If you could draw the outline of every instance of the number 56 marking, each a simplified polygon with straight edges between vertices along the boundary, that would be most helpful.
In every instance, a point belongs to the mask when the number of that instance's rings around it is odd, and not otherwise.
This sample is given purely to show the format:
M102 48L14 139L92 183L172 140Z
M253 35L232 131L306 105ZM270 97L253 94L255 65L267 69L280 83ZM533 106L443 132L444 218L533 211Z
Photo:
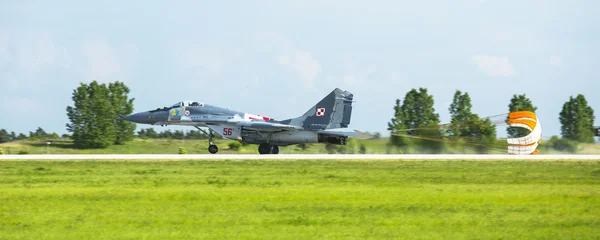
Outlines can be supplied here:
M223 128L223 135L227 136L231 136L232 134L232 128Z

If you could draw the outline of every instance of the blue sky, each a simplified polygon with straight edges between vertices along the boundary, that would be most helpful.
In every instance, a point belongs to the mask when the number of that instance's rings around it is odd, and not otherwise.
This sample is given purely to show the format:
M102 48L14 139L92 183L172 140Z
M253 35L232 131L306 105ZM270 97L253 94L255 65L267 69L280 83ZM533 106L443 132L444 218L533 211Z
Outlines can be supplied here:
M513 94L526 94L538 108L538 115L542 122L545 137L560 134L558 115L564 102L571 96L582 93L600 117L600 46L600 27L600 1L518 0L392 1L313 0L280 1L176 1L157 3L142 1L22 1L0 2L0 128L26 133L40 126L51 132L66 133L66 106L72 104L71 93L80 83L95 80L102 82L123 81L132 89L136 111L148 110L186 100L196 100L281 119L299 116L336 87L353 92L356 100L351 127L358 130L386 133L387 123L392 118L394 101L412 88L425 87L434 95L435 108L444 123L449 121L448 108L455 90L467 91L471 96L476 114L487 116L508 112L508 102ZM190 129L185 127L169 127L173 129Z

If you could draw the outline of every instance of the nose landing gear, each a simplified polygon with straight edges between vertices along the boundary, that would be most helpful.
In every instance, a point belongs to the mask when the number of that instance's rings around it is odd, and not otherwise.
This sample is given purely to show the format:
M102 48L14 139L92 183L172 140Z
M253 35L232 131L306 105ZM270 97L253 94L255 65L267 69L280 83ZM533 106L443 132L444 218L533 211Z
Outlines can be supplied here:
M218 147L213 141L213 132L209 127L208 131L209 131L208 133L199 127L197 126L194 127L198 129L198 130L208 135L209 139L208 138L209 145L208 149L209 153L214 154L216 154L218 151Z

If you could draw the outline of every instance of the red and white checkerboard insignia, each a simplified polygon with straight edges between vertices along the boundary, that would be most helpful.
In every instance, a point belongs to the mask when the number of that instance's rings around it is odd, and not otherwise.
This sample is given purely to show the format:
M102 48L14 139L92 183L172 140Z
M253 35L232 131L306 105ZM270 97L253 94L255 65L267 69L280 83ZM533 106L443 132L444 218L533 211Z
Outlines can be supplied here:
M325 108L317 108L316 113L317 116L324 116L325 114Z

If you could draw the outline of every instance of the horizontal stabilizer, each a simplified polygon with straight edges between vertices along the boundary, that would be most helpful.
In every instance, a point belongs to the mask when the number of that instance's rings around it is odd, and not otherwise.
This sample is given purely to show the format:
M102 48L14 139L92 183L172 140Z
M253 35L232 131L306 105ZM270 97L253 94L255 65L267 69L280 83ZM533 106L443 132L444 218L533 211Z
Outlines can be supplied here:
M332 135L341 136L353 136L357 134L355 131L347 129L348 128L336 128L334 129L329 129L321 130L317 131L317 133L322 134Z

